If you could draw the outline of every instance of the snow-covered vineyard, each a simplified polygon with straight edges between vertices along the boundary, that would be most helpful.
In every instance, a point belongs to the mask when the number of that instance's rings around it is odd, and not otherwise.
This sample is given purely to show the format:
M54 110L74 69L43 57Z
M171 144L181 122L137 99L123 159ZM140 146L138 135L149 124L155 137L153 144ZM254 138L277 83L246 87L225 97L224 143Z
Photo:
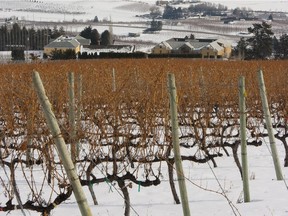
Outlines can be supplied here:
M1 141L0 145L1 161L1 173L0 215L5 215L9 212L13 215L49 215L67 214L80 215L68 178L54 141L56 137L51 135L32 84L32 69L38 71L42 79L53 110L60 126L61 133L66 143L93 215L143 215L172 215L181 214L180 196L178 188L172 140L170 109L167 85L167 72L175 74L178 98L178 111L180 147L191 213L197 215L286 215L288 210L285 204L288 197L286 180L288 160L287 143L287 61L269 61L229 62L180 60L173 59L129 60L73 61L31 64L13 64L1 66ZM243 203L241 153L238 87L238 80L242 76L246 77L246 100L248 160L251 202ZM261 66L263 70L272 120L273 132L275 136L284 180L277 181L273 163L257 80L257 72ZM73 107L75 114L71 122L71 79L69 84L67 74L74 71L74 93L75 99Z

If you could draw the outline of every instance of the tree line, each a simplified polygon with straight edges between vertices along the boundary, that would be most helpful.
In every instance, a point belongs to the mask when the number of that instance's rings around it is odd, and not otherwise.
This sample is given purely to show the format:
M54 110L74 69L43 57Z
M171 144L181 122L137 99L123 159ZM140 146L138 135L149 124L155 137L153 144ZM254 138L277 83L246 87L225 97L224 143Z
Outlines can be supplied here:
M274 35L272 29L272 25L264 21L261 23L254 23L253 26L248 28L248 32L252 34L253 36L247 39L242 37L235 48L235 52L234 55L238 55L241 59L245 60L258 59L288 59L288 36L286 33L281 35L278 40Z
M49 28L43 28L35 29L34 27L28 28L25 26L20 26L17 22L12 25L5 24L0 27L0 51L12 51L11 55L13 60L25 60L24 50L43 50L45 46L55 39L62 35L65 35L66 33L63 26L58 27L54 25L53 29ZM91 40L91 45L103 45L105 46L113 44L113 38L111 33L106 29L101 35L96 29L92 29L92 26L87 26L80 32L80 36ZM66 52L61 52L59 51L54 53L56 59L70 59L76 58L76 53L73 54L70 50Z
M51 39L55 39L61 35L66 33L65 32L63 27L58 28L56 25L53 29L49 28L34 29L34 27L30 28L27 28L24 26L21 27L17 22L12 25L2 25L0 28L0 51L24 50L43 50L43 47L48 44Z
M91 45L100 45L107 46L113 44L113 36L111 31L106 30L100 34L96 28L92 29L91 25L90 25L86 27L81 31L79 35L87 39L90 39L91 41Z
M199 4L193 5L194 4L191 5L187 8L182 8L180 7L176 8L167 4L164 9L162 16L163 19L179 19L184 18L188 14L192 14L196 15L201 14L204 16L208 15L221 16L227 15L226 12L227 11L227 7L223 5L219 4L215 4L207 2L204 2ZM151 15L155 13L154 9L152 12L151 10ZM159 15L158 12L157 15Z
M25 50L43 50L44 46L45 46L52 40L57 38L62 35L65 35L66 33L63 26L60 27L54 26L53 29L49 28L43 28L39 29L31 28L27 28L24 26L21 27L18 23L14 23L13 25L9 25L5 24L0 27L0 51ZM105 45L105 46L113 44L113 40L112 35L107 29L101 35L96 29L92 29L92 27L90 26L84 28L80 33L80 37L81 36L87 39L91 39L91 45Z

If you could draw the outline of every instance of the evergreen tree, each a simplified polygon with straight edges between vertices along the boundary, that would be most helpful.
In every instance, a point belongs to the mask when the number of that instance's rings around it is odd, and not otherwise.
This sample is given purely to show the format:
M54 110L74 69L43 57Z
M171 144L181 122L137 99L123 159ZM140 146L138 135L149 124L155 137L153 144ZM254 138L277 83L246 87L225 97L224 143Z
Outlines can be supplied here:
M36 50L36 32L34 28L32 28L28 30L29 44L29 49L34 50Z
M281 49L279 40L274 36L272 40L273 48L274 58L278 59L279 57L280 59L280 49Z
M193 39L195 39L195 35L194 34L190 34L189 39L195 40Z
M93 29L91 32L91 36L90 37L92 46L93 45L99 45L100 43L100 35L98 31L96 30L98 29Z
M28 31L24 25L22 28L22 36L23 40L22 38L23 42L23 45L25 45L25 48L26 50L29 49L28 38Z
M239 55L237 56L242 60L246 59L250 59L251 57L251 52L248 51L250 51L248 47L249 45L249 43L242 37L235 48L234 53L235 51L235 55Z
M173 12L174 8L172 6L166 5L166 6L163 13L162 18L165 19L171 19L172 15L173 17Z
M42 30L38 29L37 28L36 35L36 50L38 50L42 48L43 47L45 46L42 44L43 39L42 34Z
M51 39L55 39L60 36L59 33L57 26L55 25L53 28L51 35Z
M251 58L256 59L265 59L271 56L272 52L272 35L274 35L274 34L271 29L271 25L265 22L262 22L262 24L258 24L258 23L253 24L253 29L252 27L248 28L248 32L253 34L255 35L247 40L250 44L252 48L252 54Z
M183 12L181 8L180 7L177 9L171 6L167 5L166 6L163 13L162 18L165 19L177 19L182 18L183 14Z
M281 60L282 59L288 59L288 34L283 34L280 38L279 43L279 48L280 46L279 52Z
M179 8L175 9L174 15L175 19L179 19L183 17L183 12L181 7L177 7Z
M111 45L112 43L111 39L111 35L109 31L107 30L105 30L101 35L101 45L108 46L106 45Z
M11 39L12 39L11 43L14 47L15 46L19 47L21 45L20 38L21 40L20 33L21 35L21 30L20 26L16 23L14 23L11 30L11 37L12 35Z
M63 26L60 26L59 31L59 36L64 35L66 34Z
M150 31L158 31L162 30L163 23L161 22L163 21L156 21L154 18L151 22L150 27Z
M43 50L43 47L48 44L48 40L50 35L52 35L52 30L50 29L40 29L40 28L36 30L34 28L30 28L28 29L24 26L21 28L16 22L12 27L10 30L6 25L2 25L0 28L0 50L3 51L11 50L16 48L19 49L24 49ZM57 32L59 33L58 29Z
M92 28L91 25L86 27L85 26L84 31L83 29L80 33L80 37L81 36L87 39L91 39Z
M208 2L203 2L205 3L201 3L194 5L192 4L188 9L189 11L193 13L197 13L210 14L210 15L215 14L220 14L218 13L227 11L227 7L223 5L219 4L218 5ZM236 8L233 12L234 16L236 13L240 13L240 9L238 8Z
M91 45L99 45L100 37L100 35L98 31L96 30L98 29L92 29L91 25L87 27L86 27L80 32L80 36L85 37L83 38L90 39L91 41Z
M66 34L65 33L63 26L62 25L58 31L58 27L56 26L54 26L52 31L51 38L51 39L55 39L61 36L62 35Z
M99 22L98 16L95 16L93 22Z
M0 49L1 51L5 51L7 48L6 46L7 42L6 44L7 40L7 27L8 26L4 25L2 27L1 25L0 32Z

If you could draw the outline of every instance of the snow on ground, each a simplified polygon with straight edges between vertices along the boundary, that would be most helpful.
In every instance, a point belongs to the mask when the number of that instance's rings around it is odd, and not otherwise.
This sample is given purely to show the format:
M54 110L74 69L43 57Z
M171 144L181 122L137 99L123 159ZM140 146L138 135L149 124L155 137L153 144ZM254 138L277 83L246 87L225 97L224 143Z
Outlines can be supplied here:
M0 63L4 62L11 61L11 51L0 51Z
M259 216L268 215L283 216L288 215L288 190L283 181L276 181L272 159L267 147L264 143L262 147L248 147L250 184L251 198L251 203L236 203L241 199L242 183L240 176L232 157L217 158L218 168L211 169L207 164L184 163L185 174L188 179L187 183L191 215L218 216L234 215L226 199L221 195L198 188L196 185L219 192L223 189L225 193L242 216ZM138 15L149 11L149 7L156 2L151 0L133 1L108 0L98 1L94 0L80 1L62 0L60 4L58 0L43 0L32 4L24 1L0 0L0 8L6 8L0 12L0 19L16 15L21 19L44 21L59 21L76 19L81 20L93 19L96 15L100 20L125 21L143 21ZM181 205L175 205L170 191L167 170L163 167L163 176L161 185L155 187L141 188L139 193L136 184L129 190L132 206L136 211L131 211L131 215L152 216L169 216L182 215ZM94 215L113 216L123 215L124 210L123 205L124 201L115 189L109 193L109 185L104 184L94 185L94 189L97 195L99 206L94 206L87 188L84 188ZM226 0L219 1L215 0L209 2L220 3L232 7L245 7L260 10L288 11L288 1L270 1L264 0L260 1ZM164 31L157 34L141 34L140 40L157 43L172 37L182 37L191 33L185 26L171 26L175 31L169 31L169 24ZM52 215L66 215L81 216L73 197L69 201L56 208ZM139 33L147 26L143 25L138 27L132 26L113 26L113 33L120 35L125 35L129 32ZM278 149L281 163L284 157L284 148L279 144ZM195 35L199 37L212 37L211 33L205 35L205 29L197 29L203 32ZM70 30L80 31L85 26L76 26L66 27ZM107 26L97 26L98 31L102 32L110 27ZM15 11L15 9L32 8L36 11ZM17 216L22 215L21 211L13 211L10 215ZM39 216L39 213L25 211L27 215ZM288 168L283 168L283 172L287 182ZM52 9L56 7L63 12L52 13ZM220 187L215 179L213 171L220 182ZM21 187L21 181L18 186L22 191L27 189ZM4 194L0 192L0 202ZM6 215L6 213L0 212L0 216ZM46 8L42 5L50 5ZM43 13L44 7L47 12ZM3 171L0 169L1 176Z
M138 21L143 20L135 15L138 15L148 13L151 6L155 5L155 0L133 0L128 1L120 0L86 0L88 1L64 0L60 1L54 0L30 1L20 0L16 1L12 0L0 0L0 10L1 8L0 18L7 18L15 15L24 20L51 21L70 21L74 19L84 21L89 20L93 20L96 15L99 20L126 21ZM234 1L226 0L206 0L214 3L226 5L230 8L243 7L250 8L254 10L260 10L271 11L269 10L288 12L288 0L257 0L238 0Z
M52 21L72 21L73 19L78 20L86 21L87 20L93 20L96 15L99 20L126 21L139 21L139 18L136 18L136 15L148 13L151 6L147 3L141 2L132 2L116 0L94 1L90 0L86 1L76 1L70 0L62 1L46 0L33 2L29 2L22 0L17 1L5 0L0 0L0 8L4 9L0 12L0 18L4 18L14 16L18 16L22 20Z
M187 178L186 183L188 190L189 203L191 215L214 216L227 216L231 215L254 216L284 216L288 215L288 191L284 181L278 181L276 180L272 158L269 149L268 141L259 147L248 146L248 157L250 182L249 180L251 202L243 204L242 183L239 172L232 157L223 156L222 158L216 158L217 168L210 168L209 164L198 164L191 162L184 162L184 171ZM183 215L181 205L174 204L168 181L167 168L163 164L161 184L157 186L152 186L147 188L141 187L140 192L137 185L133 184L133 187L129 190L132 208L131 211L131 216L139 215L144 216L168 216ZM86 195L94 216L118 216L124 214L123 200L121 196L117 191L121 193L117 185L109 191L110 185L104 183L97 185L93 185L99 204L98 206L94 206L89 191L84 187ZM69 201L57 207L52 213L52 215L66 215L81 216L73 196ZM284 146L277 144L281 165L284 158ZM228 198L236 213L234 214L232 208L224 196L208 190L216 191L220 193L224 193ZM282 169L286 181L288 181L288 167ZM17 216L22 216L21 211L12 211L10 215ZM25 211L28 216L39 216L39 213ZM18 186L22 192L29 189L25 188L21 188L21 181L18 179ZM5 216L7 213L0 212L0 216ZM175 179L178 194L180 196L176 179ZM0 168L0 174L3 175L3 170ZM4 194L0 193L0 201ZM188 153L182 148L182 153ZM238 153L240 155L240 149Z
M113 34L120 36L127 36L129 32L134 33L142 33L143 30L148 27L151 20L144 19L138 16L150 12L150 8L157 2L154 0L89 0L85 1L79 0L64 0L60 1L54 0L29 1L25 0L0 0L0 19L16 16L21 20L45 21L45 27L53 28L55 23L48 24L49 21L58 22L61 27L63 24L66 31L78 33L88 26L82 23L89 20L93 20L96 15L100 21L112 21L113 23ZM164 21L163 29L160 33L147 35L141 34L139 38L134 38L135 41L153 41L154 44L173 37L184 37L193 33L196 37L219 38L230 39L238 41L240 37L238 32L243 32L247 31L247 27L251 27L248 22L222 26L220 27L216 26L211 22L210 28L203 19L199 19L197 24L188 24L180 26ZM266 0L238 0L234 1L222 0L207 0L210 2L224 4L231 8L242 7L251 8L255 10L268 10L284 11L288 12L288 0L274 0L270 1ZM101 24L92 23L92 27L96 28L100 33L105 30L109 30L109 24ZM72 24L66 24L62 21L73 21L77 21ZM115 22L125 22L125 24L120 24L116 27ZM281 33L287 31L283 29Z
M206 1L218 4L222 4L226 6L231 9L232 8L240 7L241 8L243 7L258 11L273 11L284 12L288 12L288 0L232 0L234 1L228 0L208 0Z

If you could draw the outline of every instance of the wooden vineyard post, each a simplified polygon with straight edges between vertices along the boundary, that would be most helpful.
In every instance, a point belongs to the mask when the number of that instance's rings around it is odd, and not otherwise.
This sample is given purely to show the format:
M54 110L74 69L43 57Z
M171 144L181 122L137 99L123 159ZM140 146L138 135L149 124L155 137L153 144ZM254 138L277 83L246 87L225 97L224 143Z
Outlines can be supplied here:
M40 103L49 128L50 130L56 145L60 159L61 159L69 180L72 186L73 192L75 197L82 216L92 216L92 214L86 198L79 179L75 169L75 167L68 152L63 136L61 132L55 116L52 110L51 105L47 96L41 79L38 72L34 71L33 74L33 83Z
M74 81L74 74L73 72L69 72L68 74L69 88L69 129L69 134L71 150L71 157L74 164L76 163L77 154L76 133L75 114L75 104Z
M112 92L116 92L116 77L115 70L113 67L112 74Z
M32 145L32 140L33 142L32 137L32 135L30 134L28 134L27 144L26 157L27 162L26 166L28 167L32 167L31 166L33 162L32 149L31 151Z
M29 112L27 120L28 133L27 134L27 143L26 158L27 162L26 166L28 167L32 167L31 166L33 162L32 148L33 138L32 129L33 131L33 119L32 114L31 112L31 116Z
M77 83L78 88L77 89L77 102L76 119L76 129L75 127L76 134L79 130L81 126L82 114L82 103L83 91L83 87L82 80L83 82L82 75L83 74L78 74ZM79 157L80 151L80 147L79 138L77 141L77 157Z
M77 134L77 130L78 132L81 127L82 113L82 106L83 88L83 82L82 84L83 79L82 74L79 73L77 77L77 87L76 96L77 102L76 117L75 134ZM94 205L98 205L98 202L95 193L93 189L93 184L90 183L90 176L91 172L90 169L88 173L87 171L87 181L89 182L88 187L92 197ZM78 138L76 141L75 139L76 147L76 157L79 157L80 151L80 142Z
M239 100L240 120L240 128L241 144L241 148L242 168L242 176L243 186L244 198L244 202L250 202L249 182L248 170L247 153L246 131L246 110L245 99L246 95L245 88L245 78L241 77L239 81Z
M260 91L261 98L262 102L262 106L264 114L266 125L268 133L271 151L273 159L274 166L276 174L277 180L283 180L283 177L279 160L276 145L275 138L273 133L273 129L272 125L271 116L269 109L268 102L266 94L266 89L263 76L262 70L259 70L258 73L258 79Z
M170 110L172 129L172 139L173 143L174 157L176 168L179 187L180 191L180 195L182 204L183 212L184 216L190 216L190 212L189 203L188 199L186 186L185 182L185 178L182 165L182 161L180 151L179 143L178 124L177 102L177 95L176 91L175 78L174 74L168 74L168 84L170 103Z
M30 103L30 108L28 112L27 113L27 142L26 159L27 163L26 165L27 167L31 167L34 162L34 157L32 148L33 142L33 132L34 120L34 101L31 105ZM33 89L33 86L31 82L31 86Z

